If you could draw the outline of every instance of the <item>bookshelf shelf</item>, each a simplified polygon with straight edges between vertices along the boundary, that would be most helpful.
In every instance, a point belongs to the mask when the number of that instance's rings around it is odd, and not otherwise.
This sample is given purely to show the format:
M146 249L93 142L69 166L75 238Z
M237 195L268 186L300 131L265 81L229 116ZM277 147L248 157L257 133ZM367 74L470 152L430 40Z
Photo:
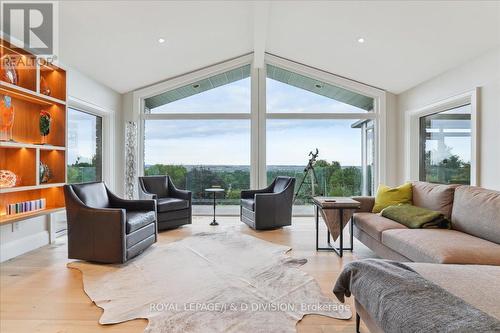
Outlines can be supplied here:
M44 184L31 186L22 186L7 188L0 188L0 194L4 193L8 193L24 191L39 189L49 188L56 187L60 187L64 185L66 183L48 183Z
M46 145L36 144L32 144L16 142L4 142L0 141L0 148L28 148L32 149L51 150L62 150L62 151L66 150L66 147L62 146Z
M14 120L12 128L12 141L0 141L0 169L12 171L17 177L16 187L0 188L0 224L13 223L27 218L49 214L64 208L63 186L66 179L66 117L67 113L66 104L67 95L66 88L66 72L63 68L44 62L38 62L39 58L23 49L16 48L0 38L0 58L3 62L5 56L12 60L20 57L24 61L16 62L17 80L16 84L4 81L3 68L0 72L0 104L5 96L9 96L14 110ZM40 199L45 198L46 208L40 210L10 215L6 215L6 205ZM47 144L41 144L42 140L39 125L40 111L50 112L51 122L49 134L45 137ZM40 163L47 165L52 177L45 183L41 183L40 174Z
M0 81L0 88L8 94L13 97L17 97L24 100L41 105L47 106L55 104L65 105L66 103L65 101L49 96L41 94L19 86L14 85L8 82Z
M21 213L14 215L4 215L0 216L0 225L8 224L18 222L26 219L44 215L64 210L64 207L57 207L53 208L46 208L41 210L33 211L34 212Z

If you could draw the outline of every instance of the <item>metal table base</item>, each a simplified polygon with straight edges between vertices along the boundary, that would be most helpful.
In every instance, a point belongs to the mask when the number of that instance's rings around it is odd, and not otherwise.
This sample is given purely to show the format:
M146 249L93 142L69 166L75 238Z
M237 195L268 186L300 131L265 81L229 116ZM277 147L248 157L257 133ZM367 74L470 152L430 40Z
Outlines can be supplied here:
M339 211L339 222L340 220L339 227L339 248L330 242L330 233L327 226L327 243L328 247L319 247L319 207L315 204L315 213L316 235L316 251L334 251L339 257L343 257L343 251L353 251L353 225L352 216L348 223L350 224L350 247L344 247L343 230L343 224L344 208L330 208L335 209ZM327 207L322 209L328 209Z

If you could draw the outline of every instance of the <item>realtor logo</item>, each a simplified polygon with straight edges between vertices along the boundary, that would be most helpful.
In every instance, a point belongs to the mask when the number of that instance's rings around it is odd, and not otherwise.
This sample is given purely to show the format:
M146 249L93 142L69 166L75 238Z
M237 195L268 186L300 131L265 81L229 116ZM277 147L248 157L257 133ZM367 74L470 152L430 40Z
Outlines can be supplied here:
M16 45L38 55L54 55L54 16L54 8L55 4L52 2L14 2L2 1L1 12L2 10L2 24L3 38L7 40L11 45Z

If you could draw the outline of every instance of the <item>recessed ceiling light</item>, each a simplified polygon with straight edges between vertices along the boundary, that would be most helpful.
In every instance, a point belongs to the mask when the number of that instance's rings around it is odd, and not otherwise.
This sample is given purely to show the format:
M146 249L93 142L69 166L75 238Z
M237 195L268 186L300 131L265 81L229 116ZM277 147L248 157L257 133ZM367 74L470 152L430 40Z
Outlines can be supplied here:
M365 41L366 40L362 37L360 37L357 39L358 43L364 43Z
M163 44L165 41L165 39L163 38L159 38L158 41L158 43Z

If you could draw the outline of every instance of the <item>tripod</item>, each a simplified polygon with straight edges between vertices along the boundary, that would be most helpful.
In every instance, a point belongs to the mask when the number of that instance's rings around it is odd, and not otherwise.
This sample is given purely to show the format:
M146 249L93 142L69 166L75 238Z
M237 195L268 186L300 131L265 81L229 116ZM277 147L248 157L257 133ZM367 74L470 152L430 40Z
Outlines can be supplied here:
M304 184L311 185L311 196L314 197L315 195L315 187L317 184L319 189L319 184L317 176L314 167L319 152L317 148L314 154L312 151L309 154L310 158L306 167L304 168L302 180L300 182L296 192L294 196L293 202L295 202L301 189ZM310 180L311 181L307 182L308 175ZM319 195L321 196L323 195L320 191Z

